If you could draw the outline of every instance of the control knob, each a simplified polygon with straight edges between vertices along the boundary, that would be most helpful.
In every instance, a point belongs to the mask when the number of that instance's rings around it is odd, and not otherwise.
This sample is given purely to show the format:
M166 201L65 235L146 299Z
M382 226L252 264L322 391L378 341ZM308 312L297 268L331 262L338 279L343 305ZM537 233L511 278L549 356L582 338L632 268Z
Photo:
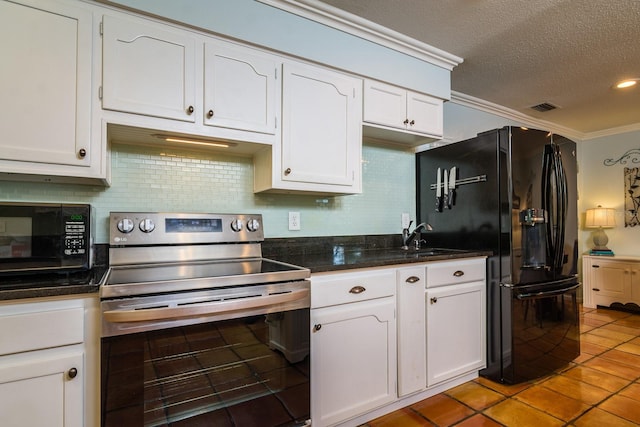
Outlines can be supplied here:
M247 224L247 229L251 232L255 232L259 230L260 228L260 222L256 219L250 219Z
M238 232L242 231L244 224L242 220L240 219L234 219L231 223L231 228L234 232Z
M151 219L147 218L145 218L140 222L139 226L140 230L146 233L148 233L152 232L155 228L155 224Z
M131 232L134 228L134 221L128 218L122 218L117 224L117 229L121 232L126 234Z

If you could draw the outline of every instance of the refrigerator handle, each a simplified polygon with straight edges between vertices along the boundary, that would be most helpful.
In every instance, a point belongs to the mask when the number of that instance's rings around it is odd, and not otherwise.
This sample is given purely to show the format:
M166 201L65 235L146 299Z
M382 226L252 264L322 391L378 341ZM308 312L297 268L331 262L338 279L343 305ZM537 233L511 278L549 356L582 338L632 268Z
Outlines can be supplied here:
M561 295L570 291L577 289L580 285L580 283L568 287L560 289L556 289L551 291L546 291L531 293L517 294L516 297L519 300L533 299L542 298Z

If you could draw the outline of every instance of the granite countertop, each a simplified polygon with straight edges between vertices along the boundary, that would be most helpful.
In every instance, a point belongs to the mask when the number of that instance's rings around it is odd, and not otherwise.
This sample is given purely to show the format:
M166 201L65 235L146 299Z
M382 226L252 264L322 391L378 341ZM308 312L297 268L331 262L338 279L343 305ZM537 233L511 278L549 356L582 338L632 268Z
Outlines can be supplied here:
M401 237L397 235L369 235L365 236L282 238L266 239L262 245L262 257L307 268L313 273L377 267L422 262L438 261L491 255L491 251L469 251L461 250L424 248L418 251L401 249ZM0 278L0 301L17 299L95 293L99 291L99 285L108 268L108 245L96 245L96 265L90 270L70 273L58 272L36 275L26 275Z
M438 261L491 255L491 251L475 251L440 248L423 248L418 251L412 249L406 250L401 250L401 237L397 235L373 235L371 236L353 236L267 239L262 246L263 257L307 268L313 273L375 267L422 262Z

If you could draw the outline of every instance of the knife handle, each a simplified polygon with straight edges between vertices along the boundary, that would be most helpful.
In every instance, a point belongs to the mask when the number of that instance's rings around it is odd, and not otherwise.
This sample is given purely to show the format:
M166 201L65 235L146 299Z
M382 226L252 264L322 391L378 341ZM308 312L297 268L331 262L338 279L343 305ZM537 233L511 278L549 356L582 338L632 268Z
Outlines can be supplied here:
M436 212L442 212L442 198L440 197L436 197L436 204L435 208Z

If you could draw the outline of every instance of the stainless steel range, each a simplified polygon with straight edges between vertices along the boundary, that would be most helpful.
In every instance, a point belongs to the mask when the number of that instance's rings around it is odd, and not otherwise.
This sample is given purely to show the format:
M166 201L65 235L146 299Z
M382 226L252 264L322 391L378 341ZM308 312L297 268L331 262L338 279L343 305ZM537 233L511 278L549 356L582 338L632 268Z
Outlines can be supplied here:
M189 425L297 426L309 424L309 339L310 273L308 269L262 258L260 245L264 238L261 215L113 212L110 216L109 269L101 285L102 335L102 425L178 426Z

